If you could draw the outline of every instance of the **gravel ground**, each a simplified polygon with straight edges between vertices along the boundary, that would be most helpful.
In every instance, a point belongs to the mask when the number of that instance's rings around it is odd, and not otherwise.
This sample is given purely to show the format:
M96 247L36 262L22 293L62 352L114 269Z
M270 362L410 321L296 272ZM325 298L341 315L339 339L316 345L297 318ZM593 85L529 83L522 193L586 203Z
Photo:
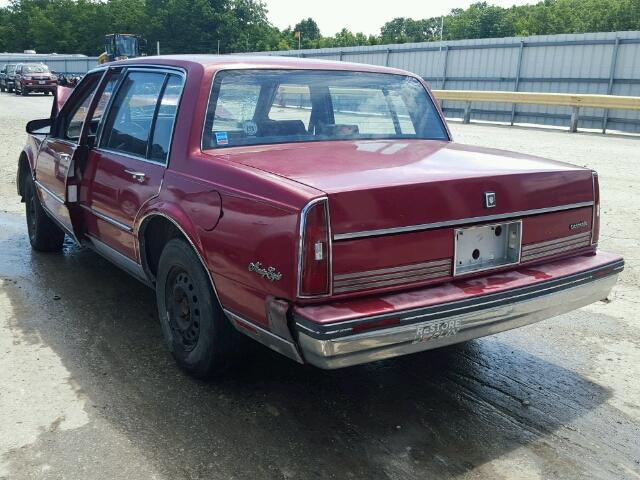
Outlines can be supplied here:
M153 293L91 252L68 244L62 256L31 253L26 236L23 209L15 194L15 170L27 119L47 117L51 99L40 96L22 98L0 93L0 479L88 479L311 478L605 479L636 479L640 477L640 328L636 309L640 303L640 208L640 139L531 129L452 124L457 141L533 153L598 169L601 177L603 221L601 247L624 255L628 264L610 300L531 326L438 351L332 372L297 365L262 348L229 376L206 384L183 375L163 348L157 322Z

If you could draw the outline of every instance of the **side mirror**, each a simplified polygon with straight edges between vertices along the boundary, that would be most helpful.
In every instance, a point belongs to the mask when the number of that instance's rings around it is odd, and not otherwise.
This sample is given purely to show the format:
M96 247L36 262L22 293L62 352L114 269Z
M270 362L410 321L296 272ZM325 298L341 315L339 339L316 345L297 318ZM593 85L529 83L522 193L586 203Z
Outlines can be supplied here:
M43 135L49 135L51 131L52 121L49 117L46 119L41 119L29 121L26 126L26 131L28 134Z

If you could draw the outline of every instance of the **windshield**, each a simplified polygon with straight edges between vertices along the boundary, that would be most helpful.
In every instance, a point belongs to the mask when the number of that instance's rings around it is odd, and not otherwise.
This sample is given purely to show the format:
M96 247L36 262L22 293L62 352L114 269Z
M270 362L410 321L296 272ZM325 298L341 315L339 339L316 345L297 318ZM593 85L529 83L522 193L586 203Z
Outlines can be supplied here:
M32 73L48 73L49 71L48 67L45 65L24 65L22 69L22 72L27 74Z
M115 41L115 50L114 54L117 56L136 57L137 55L137 43L138 41L136 37L128 36L116 36Z
M434 105L422 84L415 78L402 75L339 71L299 70L231 70L218 73L213 83L203 138L203 149L232 146L330 140L373 139L448 139L446 131Z
M8 65L7 68L7 73L14 73L16 69L17 65L13 64L15 65Z

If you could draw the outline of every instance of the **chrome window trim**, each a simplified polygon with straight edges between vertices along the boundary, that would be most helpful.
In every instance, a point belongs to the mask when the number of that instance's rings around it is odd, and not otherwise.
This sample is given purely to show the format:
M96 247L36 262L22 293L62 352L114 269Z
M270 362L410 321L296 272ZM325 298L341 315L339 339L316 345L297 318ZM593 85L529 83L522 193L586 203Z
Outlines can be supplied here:
M297 269L296 292L297 297L302 299L313 298L322 298L331 296L333 288L333 266L332 243L332 235L330 214L328 196L313 199L304 206L300 215L300 223L298 243L298 256ZM301 290L302 272L304 237L307 215L309 210L316 204L324 201L327 221L328 237L328 264L329 268L328 275L328 293L319 295L302 295Z
M185 69L179 67L146 65L135 65L130 67L126 65L122 67L121 77L114 88L113 93L106 107L101 120L101 124L96 135L96 150L104 151L122 155L132 159L141 160L168 168L170 161L172 149L172 144L182 101L186 84L187 74ZM125 78L129 72L141 72L164 73L165 78L161 92L163 96L165 89L169 74L180 76L182 80L182 87L178 101L176 105L176 113L169 139L169 148L167 152L167 156L165 162L155 161L151 160L145 157L138 156L127 152L122 152L103 147L101 144L106 120L110 114L113 103L118 93ZM150 137L147 142L147 152L149 149L149 142L152 141L151 130ZM157 106L159 105L161 98L159 95ZM157 113L157 108L154 114L154 118ZM115 69L120 67L111 67Z
M475 223L513 218L561 211L591 206L595 205L593 201L582 202L551 207L484 216L472 217L461 219L398 227L334 234L333 241L340 241L371 237L430 230L439 228L456 226Z
M117 220L86 205L80 204L81 208L91 213L97 217L116 227L125 232L132 234L133 232L133 228Z
M166 169L168 167L164 163L147 159L133 154L102 147L99 147L92 149L97 152L107 153L143 162L161 167Z

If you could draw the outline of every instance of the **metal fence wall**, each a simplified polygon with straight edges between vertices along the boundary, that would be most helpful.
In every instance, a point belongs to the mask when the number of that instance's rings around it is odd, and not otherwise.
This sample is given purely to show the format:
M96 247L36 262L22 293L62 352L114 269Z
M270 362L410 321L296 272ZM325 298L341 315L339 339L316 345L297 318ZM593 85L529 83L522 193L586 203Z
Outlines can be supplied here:
M419 43L277 52L260 52L266 55L295 56L381 65L401 68L421 75L436 89L527 91L534 92L585 93L640 96L640 32L596 33ZM473 105L472 118L479 120L566 126L570 123L571 108L540 105L522 105L479 103ZM579 128L601 129L605 124L608 129L640 133L640 111L608 111L586 108L581 110ZM443 106L447 117L462 117L463 104L447 101Z
M88 57L80 55L62 55L40 54L16 54L0 53L0 65L7 63L43 63L47 65L51 71L68 74L83 74L98 65L98 57Z

